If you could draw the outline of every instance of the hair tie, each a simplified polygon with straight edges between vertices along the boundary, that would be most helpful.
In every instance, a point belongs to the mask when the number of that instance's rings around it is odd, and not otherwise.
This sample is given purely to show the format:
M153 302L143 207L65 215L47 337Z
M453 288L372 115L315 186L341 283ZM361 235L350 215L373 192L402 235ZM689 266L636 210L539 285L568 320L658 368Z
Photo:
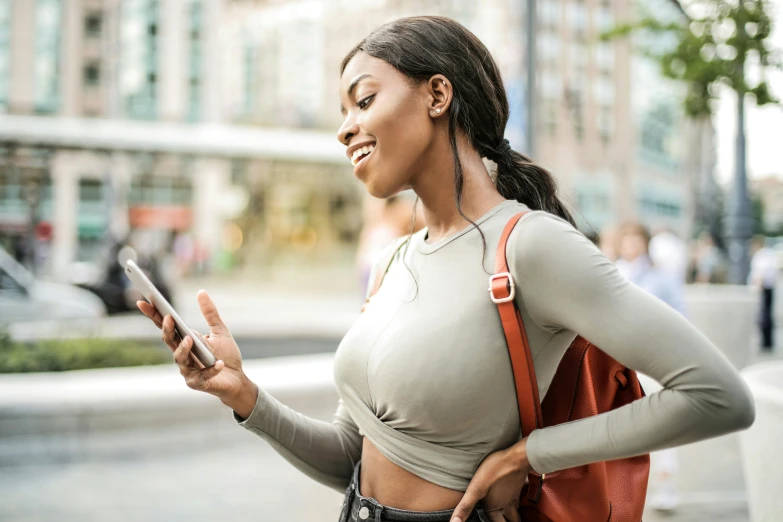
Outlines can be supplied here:
M503 155L506 155L512 150L509 142L507 139L503 139L500 143L497 148L498 152Z

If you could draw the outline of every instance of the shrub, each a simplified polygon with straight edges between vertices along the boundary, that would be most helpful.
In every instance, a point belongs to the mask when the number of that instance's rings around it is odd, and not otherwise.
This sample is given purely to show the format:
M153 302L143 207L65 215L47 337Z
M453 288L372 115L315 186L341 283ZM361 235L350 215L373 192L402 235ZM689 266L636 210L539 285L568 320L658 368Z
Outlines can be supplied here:
M30 342L12 341L9 336L0 330L0 373L16 373L58 371L115 367L124 367L161 364L173 361L171 355L160 343L138 341L101 339L95 338L59 340L46 340Z

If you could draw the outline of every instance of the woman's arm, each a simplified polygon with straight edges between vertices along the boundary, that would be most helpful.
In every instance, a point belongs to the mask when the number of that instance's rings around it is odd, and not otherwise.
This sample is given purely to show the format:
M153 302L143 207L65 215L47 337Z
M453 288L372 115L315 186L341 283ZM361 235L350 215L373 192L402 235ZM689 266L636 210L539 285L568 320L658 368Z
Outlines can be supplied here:
M310 418L285 406L259 387L254 409L246 419L242 419L235 411L234 418L240 425L264 439L285 459L305 474L318 482L343 493L349 484L355 465L361 457L362 438L356 425L340 400L331 423Z
M697 441L749 427L754 419L754 403L747 387L737 372L713 344L681 315L659 300L625 280L593 244L564 220L544 212L535 212L518 224L509 241L508 256L520 290L517 299L524 304L532 318L538 325L552 332L565 329L578 333L624 365L644 373L658 381L664 390L613 411L593 417L533 431L527 442L527 455L534 470L545 473L595 462L627 457Z
M311 419L287 407L259 388L255 406L245 420L237 413L246 409L245 401L236 401L244 405L243 410L235 409L234 416L239 424L266 440L277 452L298 469L315 480L341 492L348 486L356 463L361 458L362 444L362 435L341 400L331 423ZM396 239L380 253L371 270L366 295L368 300L376 278L386 270L392 255L401 244L401 239Z

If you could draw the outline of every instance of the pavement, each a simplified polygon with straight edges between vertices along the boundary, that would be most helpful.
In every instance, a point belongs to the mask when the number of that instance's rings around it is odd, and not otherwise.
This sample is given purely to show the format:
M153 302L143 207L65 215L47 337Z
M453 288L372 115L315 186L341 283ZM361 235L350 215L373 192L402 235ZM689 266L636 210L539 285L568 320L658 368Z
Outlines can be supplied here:
M215 277L182 280L173 287L173 306L190 327L202 332L208 331L196 300L196 293L203 288L209 293L223 319L235 337L251 339L264 338L314 338L341 339L360 313L364 299L358 280L352 270L341 267L322 267L311 266L298 269L293 268L262 274L251 274L244 277ZM16 339L99 337L112 339L137 339L156 340L160 338L159 330L139 312L133 312L97 319L58 321L32 321L10 325L9 332Z

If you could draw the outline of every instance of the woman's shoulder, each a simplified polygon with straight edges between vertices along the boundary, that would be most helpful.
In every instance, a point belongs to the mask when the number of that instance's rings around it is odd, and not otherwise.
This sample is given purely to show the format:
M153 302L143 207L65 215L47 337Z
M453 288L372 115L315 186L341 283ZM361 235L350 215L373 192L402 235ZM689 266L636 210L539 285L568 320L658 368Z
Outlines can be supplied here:
M530 261L565 254L575 249L597 249L593 243L581 232L570 223L561 217L543 210L534 210L526 213L516 225L509 237L507 251L509 255L515 254L518 259Z

